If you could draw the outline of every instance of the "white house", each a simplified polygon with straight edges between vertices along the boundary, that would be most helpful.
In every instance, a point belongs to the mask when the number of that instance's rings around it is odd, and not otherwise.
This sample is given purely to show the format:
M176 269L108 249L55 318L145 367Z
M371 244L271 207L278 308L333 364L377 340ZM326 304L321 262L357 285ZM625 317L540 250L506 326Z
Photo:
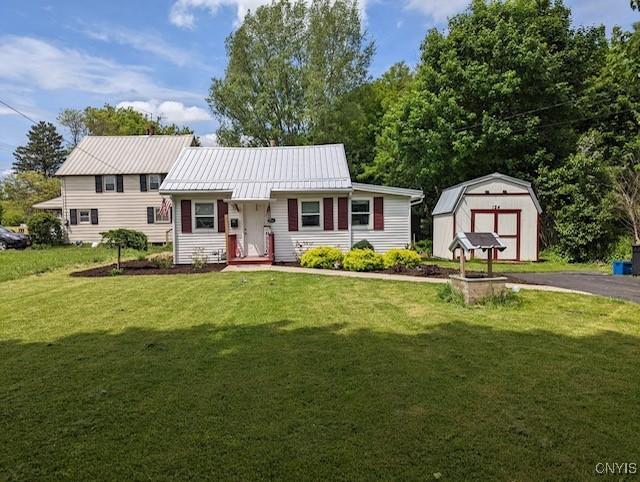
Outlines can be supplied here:
M541 213L541 207L530 183L498 173L494 173L453 186L443 191L433 211L433 255L440 258L453 259L453 254L449 251L449 247L457 232L496 232L508 248L502 252L495 252L495 259L514 261L537 261L539 254L539 217ZM479 252L475 256L482 256Z
M205 256L209 262L228 260L231 264L247 262L262 263L294 261L307 248L322 246L334 246L346 251L357 241L365 239L372 243L376 251L383 252L392 248L402 248L411 243L411 206L422 201L422 191L399 188L352 183L343 145L318 146L245 148L202 147L184 149L169 172L160 189L160 193L171 197L174 208L174 260L176 264L190 264L194 256Z
M33 207L59 212L63 221L68 242L93 242L101 240L101 232L116 228L126 228L138 230L146 234L150 242L159 243L171 240L172 219L170 210L167 214L160 210L162 199L159 193L161 183L183 148L191 146L194 141L193 135L166 136L160 135L145 135L141 136L87 136L73 150L56 174L61 180L61 196Z

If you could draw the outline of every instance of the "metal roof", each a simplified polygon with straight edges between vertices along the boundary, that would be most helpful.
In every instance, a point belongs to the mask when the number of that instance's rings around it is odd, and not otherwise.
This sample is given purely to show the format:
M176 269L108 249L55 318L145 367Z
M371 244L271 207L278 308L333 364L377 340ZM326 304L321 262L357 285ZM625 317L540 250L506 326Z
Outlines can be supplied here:
M62 209L63 203L62 196L60 196L55 198L38 203L34 204L32 207L36 209Z
M272 191L351 191L352 187L348 166L343 145L242 148L218 147L197 147L184 149L164 180L160 189L161 193L196 192L230 192L232 200L269 200Z
M424 195L423 191L419 190L395 187L358 183L352 183L353 189L360 191L394 195L410 197L412 201L421 201L424 199Z
M87 136L76 146L56 173L57 176L78 175L134 174L167 173L177 158L182 149L191 145L194 139L193 135L143 135L141 136Z
M464 252L467 252L478 249L485 251L488 249L498 249L499 251L503 251L507 248L496 233L488 232L483 233L469 232L458 232L449 247L450 251L454 252L456 248L462 248Z
M457 208L464 194L468 188L487 181L494 180L498 180L518 185L527 189L539 213L541 213L542 209L530 183L522 180L499 173L495 173L464 182L448 188L443 191L435 207L432 212L432 215L452 214Z

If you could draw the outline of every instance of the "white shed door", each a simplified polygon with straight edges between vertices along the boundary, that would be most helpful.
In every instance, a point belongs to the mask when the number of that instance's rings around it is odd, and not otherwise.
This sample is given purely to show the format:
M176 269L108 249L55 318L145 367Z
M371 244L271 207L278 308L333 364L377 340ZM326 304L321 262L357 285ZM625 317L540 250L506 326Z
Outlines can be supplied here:
M494 232L495 228L495 212L474 212L473 232ZM487 259L487 253L480 250L477 250L474 254L474 258Z

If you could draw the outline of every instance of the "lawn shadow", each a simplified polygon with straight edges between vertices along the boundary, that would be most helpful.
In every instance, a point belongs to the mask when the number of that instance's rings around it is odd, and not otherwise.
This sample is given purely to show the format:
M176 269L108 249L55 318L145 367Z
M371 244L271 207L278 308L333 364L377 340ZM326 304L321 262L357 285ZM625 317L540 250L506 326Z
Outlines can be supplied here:
M440 473L446 479L572 480L596 478L596 462L640 462L640 351L638 338L608 331L586 337L567 337L544 331L515 332L462 323L441 324L418 335L403 335L367 330L349 331L343 324L301 329L286 320L275 323L247 326L202 325L183 330L129 329L121 333L97 332L78 334L49 343L1 342L0 434L0 478L29 480L63 478L78 480L252 479L429 479Z

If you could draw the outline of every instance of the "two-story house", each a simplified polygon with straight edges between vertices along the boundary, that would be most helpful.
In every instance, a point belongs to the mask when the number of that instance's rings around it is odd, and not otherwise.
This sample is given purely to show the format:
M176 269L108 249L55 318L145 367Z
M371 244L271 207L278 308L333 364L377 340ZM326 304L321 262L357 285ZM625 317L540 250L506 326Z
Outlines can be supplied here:
M68 242L95 242L101 240L101 232L117 228L129 228L145 233L151 243L159 243L172 239L172 210L165 214L161 211L162 201L159 191L161 183L183 149L193 145L195 138L191 135L170 136L152 135L137 136L87 136L73 150L56 174L61 180L61 197L36 207L58 210L61 214Z

